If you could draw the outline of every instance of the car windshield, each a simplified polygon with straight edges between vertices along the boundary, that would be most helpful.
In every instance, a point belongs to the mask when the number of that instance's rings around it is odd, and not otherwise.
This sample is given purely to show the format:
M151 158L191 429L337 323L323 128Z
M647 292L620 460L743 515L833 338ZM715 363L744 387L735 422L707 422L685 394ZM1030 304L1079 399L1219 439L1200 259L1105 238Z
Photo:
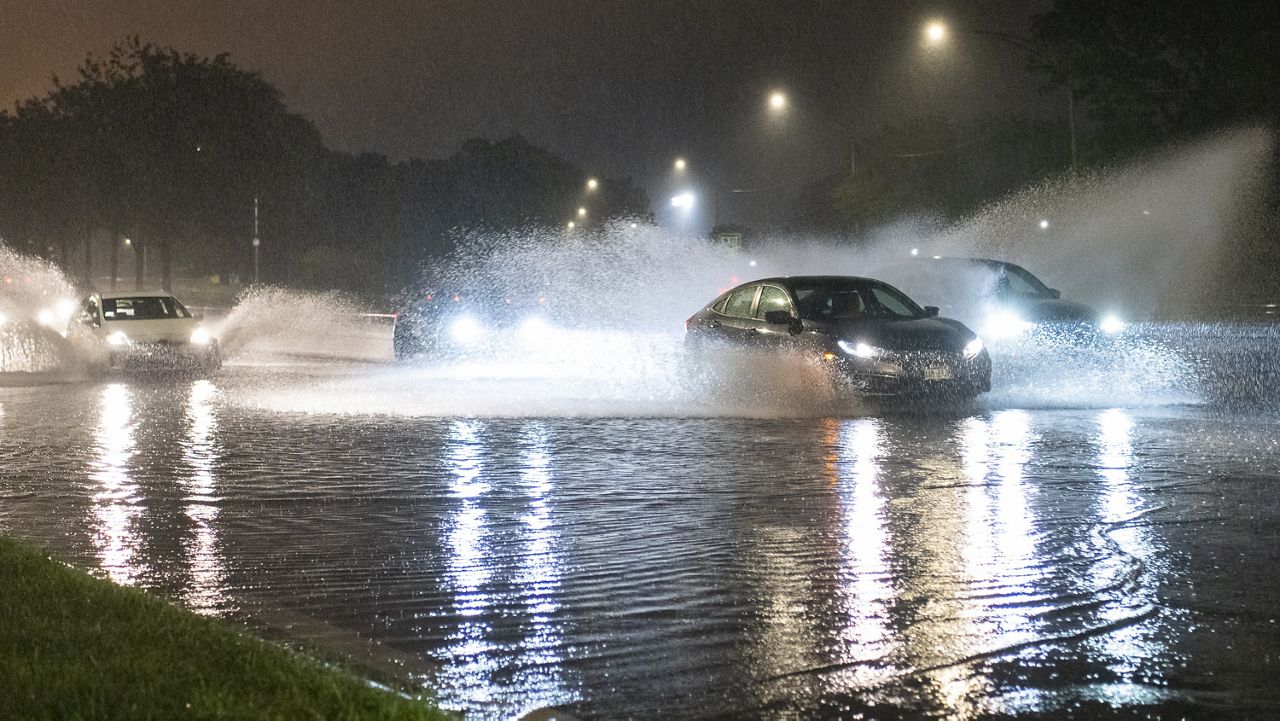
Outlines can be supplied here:
M1040 296L1049 296L1050 292L1048 287L1030 272L1019 266L1012 264L1002 264L997 268L996 286L997 290L1025 295Z
M104 319L109 321L142 320L189 318L191 314L173 297L154 296L146 297L120 298L104 298L102 302Z
M877 283L859 282L828 282L794 285L793 289L800 317L809 320L825 322L872 319L885 320L905 320L925 317L924 311L906 295L889 286Z

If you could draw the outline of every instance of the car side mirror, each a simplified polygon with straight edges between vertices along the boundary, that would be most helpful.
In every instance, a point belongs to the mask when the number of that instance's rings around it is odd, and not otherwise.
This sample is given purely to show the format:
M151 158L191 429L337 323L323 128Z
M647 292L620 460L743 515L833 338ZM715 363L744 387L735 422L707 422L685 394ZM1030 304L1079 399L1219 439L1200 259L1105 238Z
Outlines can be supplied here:
M770 325L790 325L793 317L788 311L782 310L774 310L765 312L764 318L765 322Z
M936 306L928 305L923 308L925 312L925 316L930 318L939 316L940 309Z
M790 312L783 310L766 311L764 318L766 323L770 325L784 325L788 327L788 332L792 335L798 335L803 329L803 323L799 318L792 316Z
M1054 299L1061 299L1061 291L1057 289L1049 289L1048 292L1049 296Z

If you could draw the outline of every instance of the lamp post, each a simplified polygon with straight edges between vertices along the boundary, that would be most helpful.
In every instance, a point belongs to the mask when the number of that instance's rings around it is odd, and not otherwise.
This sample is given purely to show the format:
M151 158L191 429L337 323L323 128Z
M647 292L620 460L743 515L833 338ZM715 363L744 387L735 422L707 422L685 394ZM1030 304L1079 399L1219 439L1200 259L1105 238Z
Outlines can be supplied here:
M1017 48L1044 64L1053 66L1057 64L1044 47L1033 40L1006 32L961 27L960 29L971 34L989 38ZM1070 168L1074 169L1077 164L1077 139L1074 106L1074 82L1069 68L1066 68L1067 110L1067 120L1070 148ZM940 21L931 21L924 28L925 44L930 47L940 47L945 43L950 33L948 25Z
M256 286L259 282L259 249L260 245L259 228L259 200L256 196L254 199L254 228L252 242L254 262L254 283Z

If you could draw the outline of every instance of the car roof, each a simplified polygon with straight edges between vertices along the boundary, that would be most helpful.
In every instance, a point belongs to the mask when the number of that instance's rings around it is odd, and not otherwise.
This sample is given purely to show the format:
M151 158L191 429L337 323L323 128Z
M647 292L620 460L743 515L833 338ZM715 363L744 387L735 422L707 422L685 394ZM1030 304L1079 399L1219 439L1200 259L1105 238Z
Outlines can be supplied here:
M886 267L904 267L918 263L925 263L962 264L986 266L993 268L1016 266L1016 264L1008 261L977 257L945 256L921 256L895 261Z
M151 297L170 298L175 297L171 293L163 291L111 291L98 293L98 295L103 299L138 298L147 298Z
M801 276L778 276L754 280L741 284L741 286L764 283L774 283L784 285L793 285L798 283L823 284L841 282L877 283L881 284L885 282L873 278L860 276L824 275L805 275Z

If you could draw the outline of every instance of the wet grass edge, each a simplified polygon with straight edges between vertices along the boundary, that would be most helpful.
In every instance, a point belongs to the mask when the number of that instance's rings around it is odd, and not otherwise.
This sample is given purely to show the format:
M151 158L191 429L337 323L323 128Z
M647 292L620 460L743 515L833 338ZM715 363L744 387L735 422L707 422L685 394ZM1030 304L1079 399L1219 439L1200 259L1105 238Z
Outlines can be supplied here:
M7 713L28 719L201 718L271 719L452 719L421 693L391 691L376 687L350 669L328 664L249 635L221 621L196 615L140 590L119 586L70 567L23 543L0 536L0 685L7 689Z

